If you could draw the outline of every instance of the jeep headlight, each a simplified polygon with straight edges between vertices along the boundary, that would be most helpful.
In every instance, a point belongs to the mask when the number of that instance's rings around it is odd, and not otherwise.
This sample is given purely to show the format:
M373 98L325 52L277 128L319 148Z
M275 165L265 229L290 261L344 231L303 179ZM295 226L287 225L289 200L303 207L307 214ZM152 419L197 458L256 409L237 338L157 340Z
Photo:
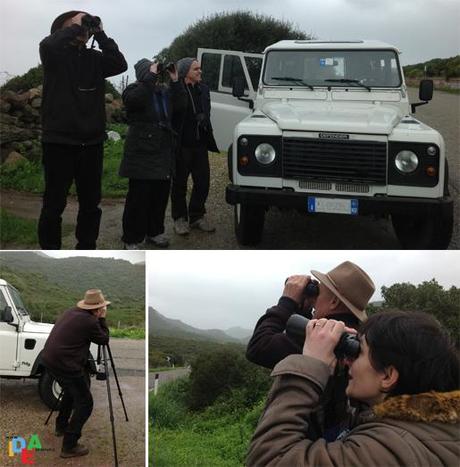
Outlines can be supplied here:
M275 160L276 156L276 152L273 146L267 143L261 143L256 147L255 152L255 157L258 162L263 165L269 165Z
M395 165L397 169L401 172L406 174L414 172L418 168L419 162L417 155L413 152L409 150L402 150L396 155L395 160Z

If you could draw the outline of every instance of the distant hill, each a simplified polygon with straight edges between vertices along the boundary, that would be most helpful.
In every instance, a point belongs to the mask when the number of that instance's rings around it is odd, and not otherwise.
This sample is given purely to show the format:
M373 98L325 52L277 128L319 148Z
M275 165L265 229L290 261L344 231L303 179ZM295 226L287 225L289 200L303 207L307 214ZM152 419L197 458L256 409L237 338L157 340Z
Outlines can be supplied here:
M153 336L168 336L177 338L207 340L210 340L223 343L232 343L241 344L239 337L232 337L222 330L214 329L202 330L186 324L179 320L171 319L166 317L153 308L149 306L149 334Z
M244 342L248 342L251 336L252 336L253 330L243 328L236 326L238 327L227 328L229 329L224 330L225 333L230 336L234 338Z
M425 66L426 68L426 77L430 78L433 77L442 77L446 79L455 78L460 78L460 55L444 59L440 58L436 58L425 62L412 65L408 65L403 67L406 78L423 78L425 75Z
M54 322L61 312L73 306L81 299L87 289L96 287L101 288L106 298L112 302L107 313L109 325L122 327L133 326L144 326L145 320L145 280L144 265L133 265L127 261L110 258L93 258L85 257L63 258L58 259L50 257L41 252L1 252L0 253L0 277L6 280L18 289L26 306L35 321Z

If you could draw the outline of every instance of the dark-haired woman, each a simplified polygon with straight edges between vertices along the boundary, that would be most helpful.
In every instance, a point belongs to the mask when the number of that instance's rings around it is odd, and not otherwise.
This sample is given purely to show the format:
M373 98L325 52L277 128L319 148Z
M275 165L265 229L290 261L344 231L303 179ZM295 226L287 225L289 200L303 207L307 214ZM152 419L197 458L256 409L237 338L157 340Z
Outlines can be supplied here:
M349 397L366 405L369 410L361 411L353 428L333 442L327 443L322 439L311 441L306 437L308 417L316 408L330 374L337 362L333 351L343 332L355 333L341 322L326 319L312 320L308 323L303 355L290 355L276 366L272 374L276 378L268 398L267 404L251 442L247 462L249 466L263 465L280 466L458 466L460 457L460 388L459 356L445 332L433 317L425 313L389 311L373 315L360 329L361 353L350 365L350 379L346 392Z

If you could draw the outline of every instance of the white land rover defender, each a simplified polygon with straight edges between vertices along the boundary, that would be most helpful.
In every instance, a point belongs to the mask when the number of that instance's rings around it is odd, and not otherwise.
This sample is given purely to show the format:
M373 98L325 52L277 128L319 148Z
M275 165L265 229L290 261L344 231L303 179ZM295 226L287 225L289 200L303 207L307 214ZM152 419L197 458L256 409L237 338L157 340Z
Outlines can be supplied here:
M60 393L61 388L54 378L47 372L41 361L40 356L53 325L48 323L39 323L32 321L18 291L4 280L0 278L0 377L16 379L29 377L39 379L38 390L42 401L51 408L55 407ZM89 373L96 373L94 358L90 357L88 368ZM91 347L93 354L97 348Z
M228 150L229 184L226 191L226 201L235 207L235 230L238 241L243 245L256 244L261 240L266 210L271 206L295 208L306 213L340 213L346 215L370 215L390 217L400 244L406 248L448 248L453 228L453 202L448 191L448 169L444 142L441 134L413 117L416 106L428 103L433 93L433 81L423 80L420 85L418 103L410 104L397 48L391 45L376 41L325 42L321 41L285 40L267 47L263 55L208 49L199 49L204 81L210 86L212 106L212 121L218 146Z

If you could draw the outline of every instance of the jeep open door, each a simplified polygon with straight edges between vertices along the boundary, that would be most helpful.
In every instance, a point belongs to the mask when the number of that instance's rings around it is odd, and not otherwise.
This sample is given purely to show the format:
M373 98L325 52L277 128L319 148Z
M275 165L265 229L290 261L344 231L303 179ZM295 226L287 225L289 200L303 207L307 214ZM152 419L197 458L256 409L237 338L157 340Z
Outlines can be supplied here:
M14 375L18 366L17 363L17 356L18 338L19 334L17 330L18 322L16 315L13 314L12 301L8 293L6 282L1 280L0 289L0 339L2 348L0 354L0 368L2 375Z
M198 59L201 63L203 81L209 86L211 98L211 117L215 138L220 151L226 151L232 143L235 125L252 112L253 104L258 87L263 55L257 54L211 49L198 49ZM244 97L240 98L232 96L232 89L236 80L242 80L245 88Z

